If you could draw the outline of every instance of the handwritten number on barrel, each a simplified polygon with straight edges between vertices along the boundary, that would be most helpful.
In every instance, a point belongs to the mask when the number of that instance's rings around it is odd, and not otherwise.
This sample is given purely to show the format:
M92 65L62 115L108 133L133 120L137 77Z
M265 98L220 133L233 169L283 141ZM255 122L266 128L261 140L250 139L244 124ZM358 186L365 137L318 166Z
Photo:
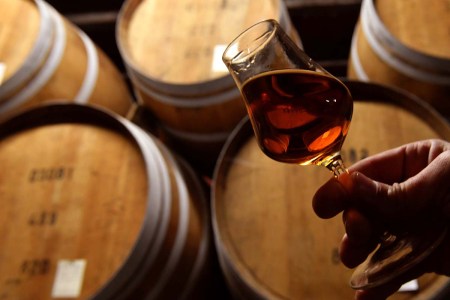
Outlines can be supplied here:
M31 276L40 275L44 275L48 273L50 269L50 260L48 259L27 259L22 262L21 267L21 273L25 275Z
M368 150L363 148L362 150L361 148L361 158L359 159L363 159L368 157L369 155L369 154Z
M211 47L197 47L194 45L186 49L184 53L185 59L195 59L201 57L208 57L212 56L213 51Z
M33 213L29 218L28 222L30 226L52 226L56 224L57 218L57 212L53 211L42 211L37 213Z
M364 148L360 149L351 148L349 149L343 149L341 150L341 154L343 158L344 161L347 161L352 164L369 156L369 152L368 150Z
M58 180L70 179L72 177L73 169L71 168L59 167L57 168L36 168L31 170L29 174L28 180L32 183L41 182L48 182Z
M217 31L216 24L199 24L192 26L192 28L190 30L190 35L193 37L206 37L213 36L216 31Z
M332 264L336 265L340 264L341 260L340 259L339 250L337 248L333 248L331 254L331 260Z

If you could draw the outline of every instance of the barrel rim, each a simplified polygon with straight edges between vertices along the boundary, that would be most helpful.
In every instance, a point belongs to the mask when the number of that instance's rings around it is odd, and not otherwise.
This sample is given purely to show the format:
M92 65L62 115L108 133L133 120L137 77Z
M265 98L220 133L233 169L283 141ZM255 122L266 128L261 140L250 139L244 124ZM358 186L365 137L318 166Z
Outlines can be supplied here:
M220 229L220 221L217 217L218 213L217 203L219 186L224 184L227 175L232 162L229 158L236 154L243 144L253 137L254 133L248 116L245 116L241 121L234 129L226 141L219 155L214 168L211 190L211 206L212 224L214 235L214 239L218 253L221 266L231 273L233 284L245 288L244 293L250 293L254 296L262 299L273 298L277 299L282 298L279 294L273 291L266 285L258 279L254 277L251 272L243 267L239 266L236 262L241 262L238 255L234 250L227 233ZM399 88L392 87L380 84L343 79L343 83L348 87L353 97L357 102L360 98L363 102L386 103L396 105L406 109L415 115L419 116L432 127L444 138L450 140L450 124L432 107L427 103L415 95ZM446 282L450 283L450 277ZM245 276L238 275L245 274Z
M383 23L375 7L375 2L378 0L363 0L360 15L364 30L368 36L373 36L370 43L374 49L379 49L380 44L389 49L388 51L395 60L395 65L405 65L402 61L408 59L406 63L416 65L419 69L439 71L443 75L440 75L448 80L450 71L450 58L435 56L428 54L420 50L413 49L412 47L406 45L397 39ZM380 49L378 52L383 50Z
M130 75L136 87L142 91L145 95L149 96L153 99L165 104L183 108L188 108L207 107L212 105L216 105L227 102L240 96L240 93L238 89L234 84L230 85L228 89L214 90L215 93L203 94L204 90L200 89L194 88L185 95L182 90L174 92L174 91L167 93L159 91L153 89L147 84L148 78L143 78L140 76L134 76L137 74L132 74L131 70ZM186 88L190 88L187 85ZM195 94L191 94L192 91Z
M27 77L28 82L22 89L15 91L16 93L8 98L8 100L0 104L0 113L6 113L19 107L25 103L47 84L49 80L59 65L64 53L66 45L66 31L64 21L54 8L44 2L36 2L43 19L41 23L47 20L53 29L51 43L47 46L52 46L46 53L47 57L43 57L38 61L34 61L35 67L34 73L30 72ZM40 37L36 42L35 47L38 48L41 43L46 41L45 38ZM22 71L27 72L25 63L15 75L19 76ZM33 50L27 59L32 59L34 56ZM18 81L11 83L18 85L22 84L23 82ZM78 95L73 99L77 102Z
M179 177L185 175L189 177L190 183L194 185L187 186L187 182L181 182L181 178L178 178L178 184L182 186L189 195L187 195L187 202L191 197L191 191L194 190L194 195L198 196L199 204L202 213L201 224L202 225L200 242L198 246L198 252L192 267L192 271L184 286L185 288L182 295L180 295L180 299L186 299L189 294L194 288L195 283L201 276L202 269L206 264L207 258L209 257L211 249L210 248L209 221L209 212L207 206L207 201L206 196L200 182L196 176L195 172L192 169L187 162L180 158L175 156L165 147L161 141L156 140L155 142L161 147L160 150L173 167L173 172L177 174L176 176ZM183 222L179 222L180 226Z

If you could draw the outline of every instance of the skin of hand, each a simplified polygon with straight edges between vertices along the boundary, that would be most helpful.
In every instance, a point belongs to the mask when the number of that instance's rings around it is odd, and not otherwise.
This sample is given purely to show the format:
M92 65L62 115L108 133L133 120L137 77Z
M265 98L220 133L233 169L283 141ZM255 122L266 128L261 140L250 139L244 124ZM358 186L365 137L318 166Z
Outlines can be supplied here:
M349 268L353 268L362 263L377 245L382 231L387 227L390 231L401 230L422 224L428 218L433 219L437 218L450 225L450 143L442 140L433 139L406 144L397 148L389 150L367 158L356 163L349 168L349 173L330 180L318 189L313 199L313 209L318 216L325 219L334 217L342 212L343 221L346 233L343 238L340 247L340 256L343 263ZM392 282L371 289L355 291L355 299L383 299L396 292L403 283L416 278L425 273L430 272L450 276L450 231L446 235L441 244L431 255L419 264ZM378 220L383 220L382 225Z

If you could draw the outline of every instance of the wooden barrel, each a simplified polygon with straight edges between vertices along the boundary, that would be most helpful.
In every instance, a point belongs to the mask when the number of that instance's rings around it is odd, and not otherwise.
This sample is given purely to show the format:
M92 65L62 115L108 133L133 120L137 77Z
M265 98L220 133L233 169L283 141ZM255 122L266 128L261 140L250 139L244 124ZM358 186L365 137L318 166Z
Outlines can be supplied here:
M397 1L385 0L363 0L360 17L353 36L348 74L349 78L388 84L402 88L412 92L433 105L443 115L450 118L450 21L450 7L447 0L432 0L428 1L414 0L401 0Z
M0 298L5 300L22 299L175 299L198 298L209 289L211 247L210 224L205 192L198 179L187 165L174 157L159 141L129 121L106 110L72 103L44 105L34 108L8 119L0 125L0 163L4 171L0 181L1 205L0 218Z
M221 59L226 46L240 33L254 23L267 18L277 19L291 36L300 44L300 40L290 20L289 15L283 1L277 0L183 0L176 3L164 0L127 0L123 5L118 18L117 33L117 43L140 102L154 112L166 130L167 135L178 144L181 151L191 147L188 157L197 154L202 159L210 152L218 152L231 131L246 113L239 92Z
M61 99L69 99L77 103L91 103L105 107L121 115L126 115L133 101L130 91L122 75L110 60L92 41L87 35L62 16L43 0L0 0L0 116L4 116L15 111L19 108L29 107L48 100Z
M348 284L352 272L340 262L338 250L344 231L341 217L325 220L320 219L313 213L311 201L316 190L333 175L325 168L316 166L302 166L279 163L266 157L258 147L249 121L244 120L231 135L224 147L215 169L212 192L212 215L216 246L223 271L231 290L237 299L352 299L353 291ZM366 156L412 141L429 138L450 139L450 127L438 114L412 96L383 86L359 82L346 82L355 99L353 119L342 153L347 166ZM419 289L412 292L399 292L391 299L431 299L440 295L450 287L448 278L427 274L418 279Z

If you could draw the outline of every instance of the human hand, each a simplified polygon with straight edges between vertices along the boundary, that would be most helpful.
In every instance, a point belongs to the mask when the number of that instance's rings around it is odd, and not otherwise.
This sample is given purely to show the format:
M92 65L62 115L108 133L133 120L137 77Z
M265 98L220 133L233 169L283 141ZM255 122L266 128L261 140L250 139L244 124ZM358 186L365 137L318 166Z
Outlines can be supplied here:
M313 199L313 207L317 215L322 218L331 218L342 212L344 225L346 232L340 246L340 256L342 261L347 267L352 268L362 263L375 248L380 240L380 233L385 230L379 226L386 226L390 229L403 230L421 223L425 216L429 218L441 218L450 224L450 143L442 140L427 140L408 144L367 158L355 164L349 168L349 174L343 174L337 179L331 179L318 190ZM427 259L392 282L375 288L357 291L355 295L356 299L376 299L385 298L397 291L402 284L427 272L433 272L450 276L450 234L447 234L443 242ZM383 225L378 221L383 219Z

